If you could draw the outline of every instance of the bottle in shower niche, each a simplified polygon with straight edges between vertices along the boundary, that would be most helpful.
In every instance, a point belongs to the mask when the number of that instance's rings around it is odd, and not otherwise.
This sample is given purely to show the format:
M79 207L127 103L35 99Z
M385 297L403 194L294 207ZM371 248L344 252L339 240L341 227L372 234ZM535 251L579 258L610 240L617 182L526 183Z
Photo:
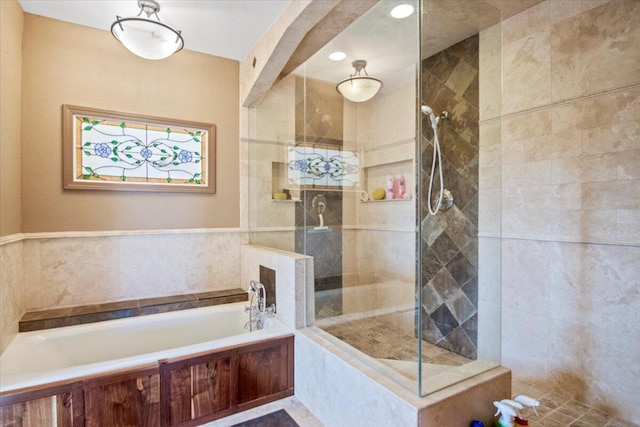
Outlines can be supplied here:
M389 176L388 175L387 180L386 199L394 199L394 180L393 176Z
M401 199L404 197L405 191L405 183L404 176L400 174L397 174L395 180L395 190L394 195L396 199Z

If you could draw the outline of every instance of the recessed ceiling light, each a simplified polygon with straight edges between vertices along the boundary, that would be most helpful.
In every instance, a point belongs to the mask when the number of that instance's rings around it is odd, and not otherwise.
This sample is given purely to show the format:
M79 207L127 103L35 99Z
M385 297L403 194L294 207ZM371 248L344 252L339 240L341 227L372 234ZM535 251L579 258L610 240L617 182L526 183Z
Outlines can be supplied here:
M346 53L339 51L335 51L337 52L333 52L329 55L329 59L333 60L334 61L340 61L345 59L347 55L346 54Z
M405 18L413 14L414 10L414 6L412 4L406 3L401 3L393 7L393 8L390 13L392 17L399 19Z

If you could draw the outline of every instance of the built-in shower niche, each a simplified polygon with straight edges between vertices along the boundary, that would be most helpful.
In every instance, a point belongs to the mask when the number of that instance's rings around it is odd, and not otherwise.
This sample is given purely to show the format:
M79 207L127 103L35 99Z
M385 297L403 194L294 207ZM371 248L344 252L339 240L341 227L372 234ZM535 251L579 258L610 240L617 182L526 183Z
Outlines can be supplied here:
M278 161L270 163L272 164L271 171L271 194L274 201L281 202L300 202L300 190L299 185L296 185L290 182L288 176L288 162ZM287 193L287 199L284 200L278 199L274 196L278 193Z

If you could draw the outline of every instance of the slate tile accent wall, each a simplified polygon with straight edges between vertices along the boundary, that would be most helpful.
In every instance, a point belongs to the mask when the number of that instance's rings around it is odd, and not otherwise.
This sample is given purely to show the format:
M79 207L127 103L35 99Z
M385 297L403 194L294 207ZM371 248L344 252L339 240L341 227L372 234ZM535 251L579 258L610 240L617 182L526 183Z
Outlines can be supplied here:
M428 116L423 116L422 155L421 177L423 184L421 213L423 234L422 247L422 339L471 359L477 359L477 320L478 292L477 287L478 259L478 150L479 146L478 103L479 37L475 35L443 51L423 60L422 65L423 86L422 91L422 103L431 106L437 115L446 110L450 118L441 122L438 132L442 152L444 187L453 193L455 204L450 210L440 212L434 217L429 214L427 206L427 195L433 152L433 133ZM439 189L436 181L435 193Z

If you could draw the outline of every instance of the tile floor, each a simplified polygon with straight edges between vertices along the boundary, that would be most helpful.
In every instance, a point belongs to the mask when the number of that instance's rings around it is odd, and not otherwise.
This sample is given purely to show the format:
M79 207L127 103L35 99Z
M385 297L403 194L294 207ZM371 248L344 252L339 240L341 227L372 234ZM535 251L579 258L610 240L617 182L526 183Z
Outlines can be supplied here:
M512 385L513 396L523 393L540 400L541 404L538 410L539 417L531 418L529 424L533 427L635 427L633 424L618 420L598 410L578 402L514 378ZM287 398L240 413L207 424L203 427L228 427L278 410L283 409L302 427L323 427L323 425L294 395L292 397Z
M519 394L526 394L540 401L540 405L538 411L539 416L531 418L529 424L534 427L634 427L634 424L618 420L596 409L579 402L544 389L527 383L527 382L514 378L512 381L512 398Z

